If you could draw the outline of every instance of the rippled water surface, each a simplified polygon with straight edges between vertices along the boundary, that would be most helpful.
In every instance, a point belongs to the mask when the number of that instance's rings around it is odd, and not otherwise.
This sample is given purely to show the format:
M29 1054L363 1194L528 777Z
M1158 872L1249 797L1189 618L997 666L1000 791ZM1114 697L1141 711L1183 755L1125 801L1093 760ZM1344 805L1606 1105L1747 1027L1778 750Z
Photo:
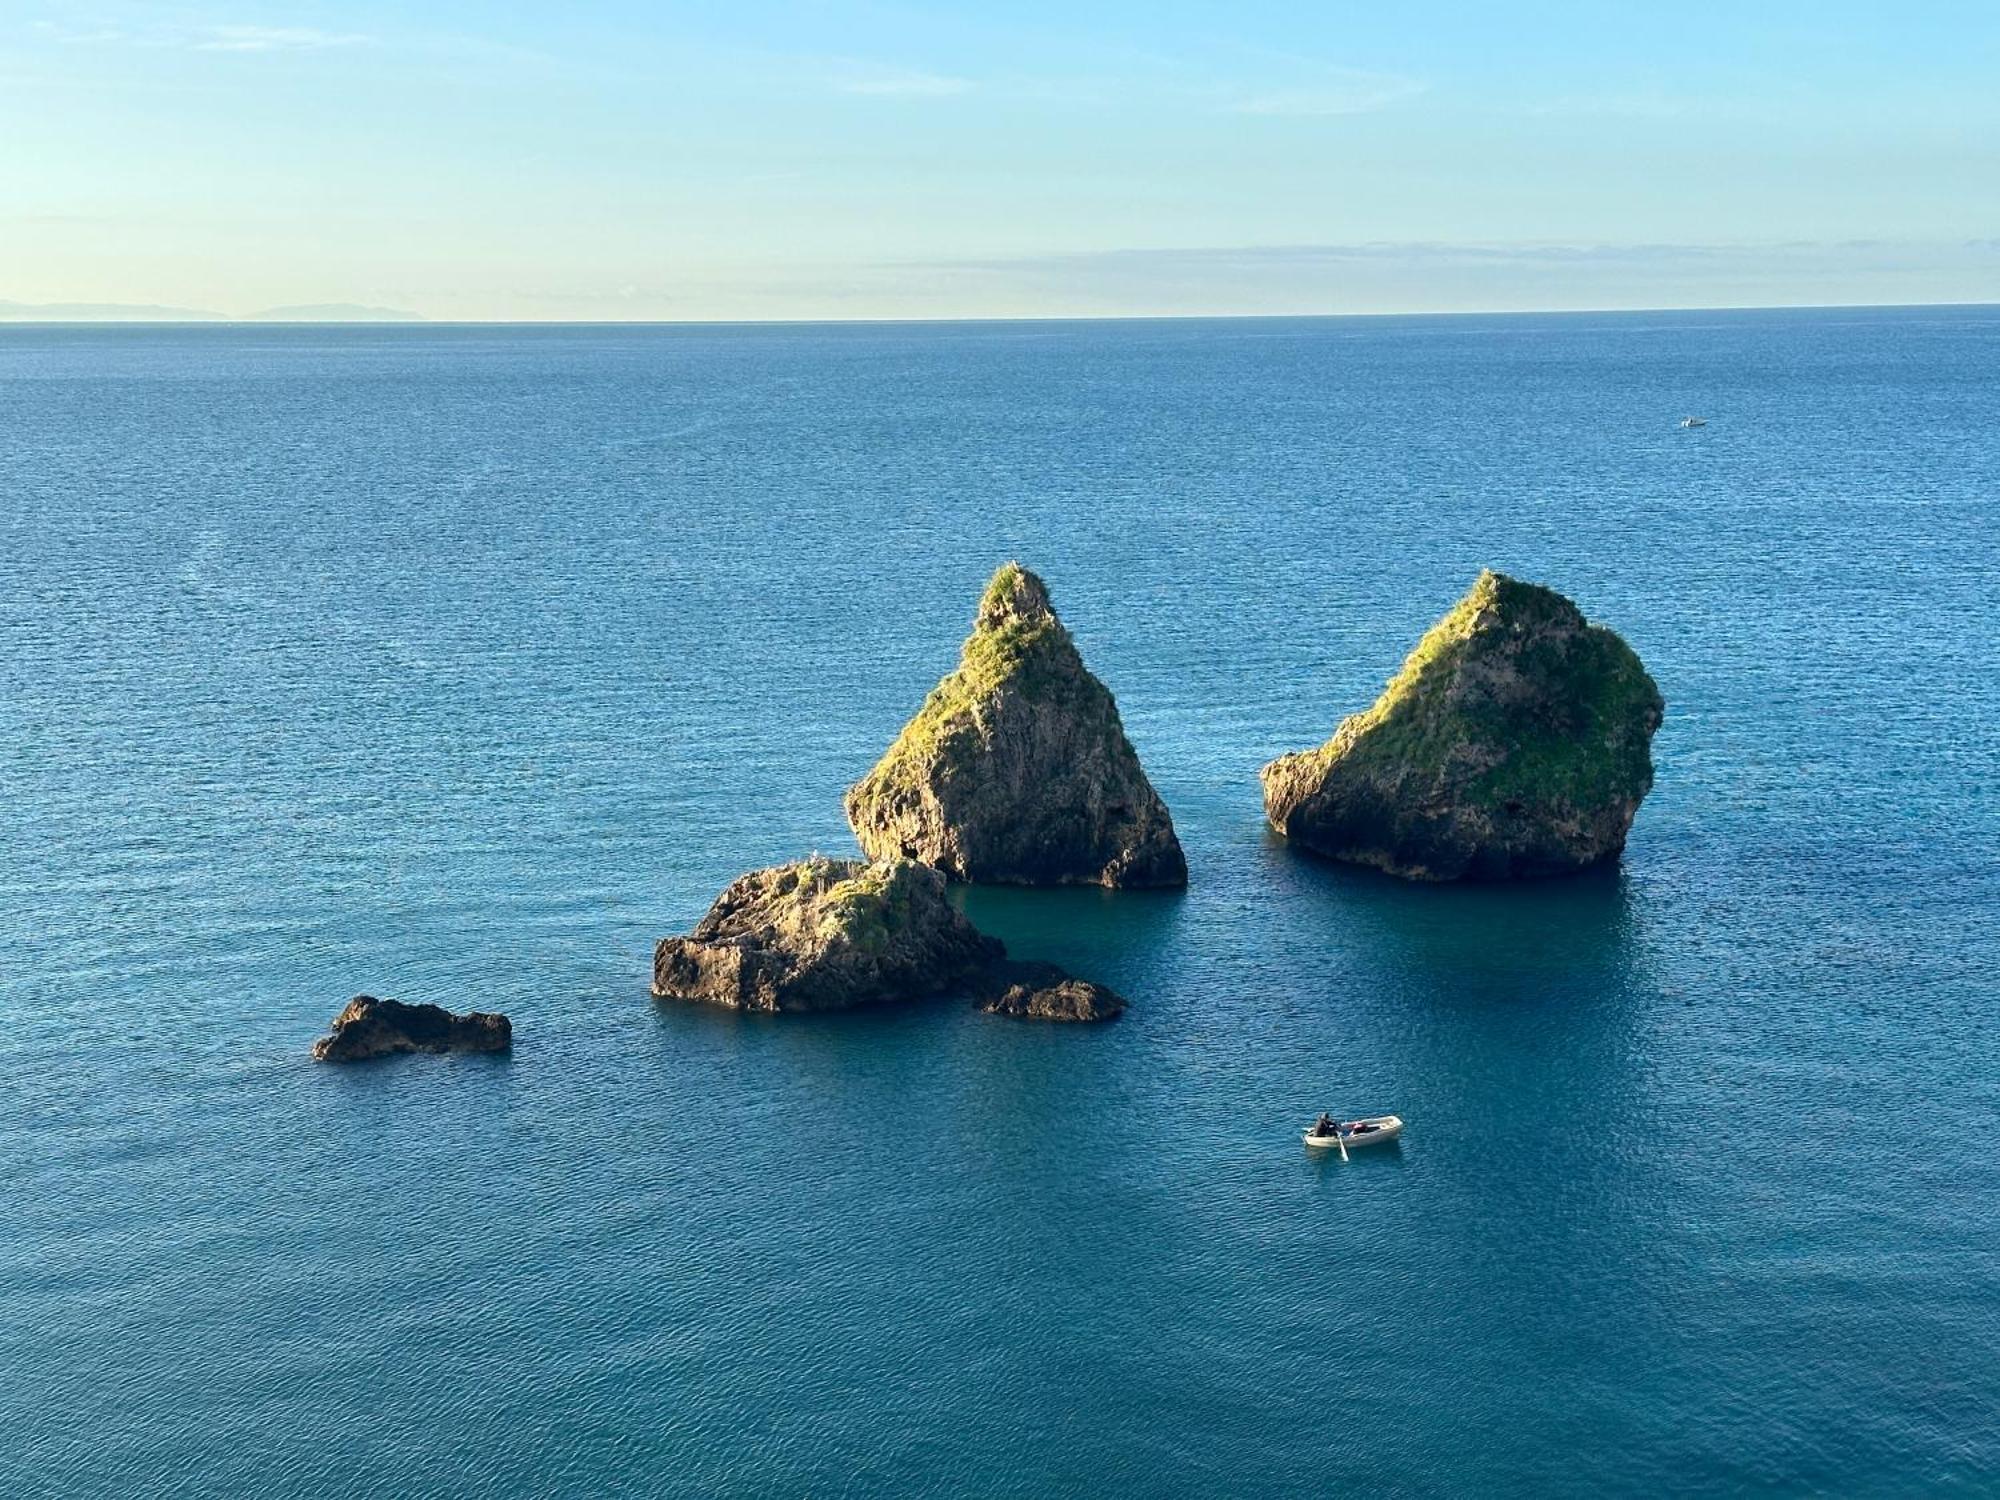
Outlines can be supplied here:
M0 335L0 1493L15 1495L1223 1495L1992 1494L2000 1490L2000 674L1995 674L2000 310L743 329L19 329ZM759 1020L653 1004L648 955L742 869L850 842L838 801L954 657L985 575L1010 555L1040 569L1174 812L1193 868L1186 895L974 891L969 909L1014 948L1114 983L1134 1004L1115 1025L1070 1029L982 1018L958 1001L881 1014ZM1416 636L1488 563L1562 588L1641 651L1669 699L1656 787L1617 873L1525 888L1421 889L1295 857L1261 829L1256 768L1366 704ZM512 1014L514 1057L319 1067L308 1044L359 990ZM1405 1143L1346 1164L1308 1159L1296 1132L1320 1108L1401 1111Z

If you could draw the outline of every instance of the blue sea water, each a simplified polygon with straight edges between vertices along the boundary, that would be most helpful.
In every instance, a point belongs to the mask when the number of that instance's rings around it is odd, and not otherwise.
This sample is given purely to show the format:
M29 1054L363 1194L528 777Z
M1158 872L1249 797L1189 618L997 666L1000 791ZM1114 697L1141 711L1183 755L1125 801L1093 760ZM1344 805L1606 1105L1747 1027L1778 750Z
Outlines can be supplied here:
M1519 1496L2000 1494L2000 674L1995 674L2000 308L1482 318L726 328L13 328L0 333L0 1484L6 1496L1187 1495ZM748 867L851 846L839 800L953 659L984 578L1010 556L1041 570L1176 817L1193 871L1185 894L970 891L967 908L1014 947L1114 984L1133 1008L1100 1029L1010 1023L952 1001L886 1013L756 1019L653 1003L649 951ZM1425 889L1295 855L1261 827L1257 767L1357 710L1484 564L1558 586L1640 650L1668 698L1657 777L1620 870L1533 887ZM511 1013L514 1056L319 1066L307 1047L357 990ZM1297 1131L1319 1108L1402 1112L1406 1141L1346 1164L1307 1156Z

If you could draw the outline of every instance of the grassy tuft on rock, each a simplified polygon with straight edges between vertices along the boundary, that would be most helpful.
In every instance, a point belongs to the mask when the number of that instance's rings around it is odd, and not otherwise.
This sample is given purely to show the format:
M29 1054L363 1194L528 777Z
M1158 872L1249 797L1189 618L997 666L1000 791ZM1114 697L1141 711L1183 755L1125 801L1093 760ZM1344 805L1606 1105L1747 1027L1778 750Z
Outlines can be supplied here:
M1471 770L1461 794L1486 803L1593 799L1617 787L1651 781L1647 740L1625 732L1649 702L1657 707L1659 692L1637 656L1612 630L1588 625L1574 604L1553 590L1486 570L1463 598L1422 637L1373 706L1344 720L1327 744L1306 754L1329 766L1338 761L1430 777ZM1509 693L1507 680L1479 681L1481 658L1498 652L1510 651L1510 676L1533 681L1535 693ZM1493 762L1482 770L1470 762L1484 752Z
M869 780L885 787L924 778L928 762L971 759L982 744L981 710L999 692L1010 690L1070 708L1117 716L1109 692L1083 669L1070 636L1053 611L1041 581L1014 561L998 569L981 596L975 628L963 644L957 668L934 687L870 774Z
M819 898L821 912L820 935L827 940L842 939L864 951L878 954L887 947L892 932L908 918L912 902L907 874L917 867L901 862L883 862L865 866L855 874L829 885Z

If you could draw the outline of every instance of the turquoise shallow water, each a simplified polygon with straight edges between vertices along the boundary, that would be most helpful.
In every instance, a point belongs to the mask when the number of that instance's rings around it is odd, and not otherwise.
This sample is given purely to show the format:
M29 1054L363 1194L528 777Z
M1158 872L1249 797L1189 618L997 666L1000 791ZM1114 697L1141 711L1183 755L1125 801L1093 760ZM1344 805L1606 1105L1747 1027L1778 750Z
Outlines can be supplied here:
M2000 828L1993 566L2000 471L2000 309L1889 312L743 329L12 329L0 333L0 1485L5 1495L1224 1494L1488 1495L1991 1494L2000 1491ZM973 891L970 910L1014 947L1114 983L1133 1010L1096 1030L1009 1024L951 1001L895 1013L759 1020L653 1004L649 949L750 866L849 844L838 799L953 658L984 576L1009 555L1041 570L1176 816L1193 870L1186 895ZM1365 704L1420 631L1488 563L1560 587L1633 641L1669 698L1655 790L1618 872L1532 888L1425 890L1295 857L1261 830L1256 768ZM307 1045L356 990L512 1013L514 1057L315 1067ZM1348 1165L1307 1159L1296 1131L1319 1108L1401 1111L1406 1142Z

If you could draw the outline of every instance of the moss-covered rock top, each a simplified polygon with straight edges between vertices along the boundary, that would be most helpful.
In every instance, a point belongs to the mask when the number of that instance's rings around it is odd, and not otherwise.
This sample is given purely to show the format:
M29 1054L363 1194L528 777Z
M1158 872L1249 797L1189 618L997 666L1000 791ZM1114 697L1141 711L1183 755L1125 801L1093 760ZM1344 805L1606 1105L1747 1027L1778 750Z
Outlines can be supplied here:
M937 684L870 775L912 786L926 775L934 757L959 763L977 756L981 744L982 706L1007 691L1061 707L1065 712L1118 725L1116 706L1107 689L1085 668L1069 634L1055 614L1045 584L1033 573L1012 561L997 571L981 597L973 631L963 643L957 668Z
M1264 770L1267 815L1278 830L1319 852L1422 878L1499 877L1556 873L1617 854L1653 778L1649 744L1664 709L1657 687L1632 649L1611 630L1590 624L1572 602L1550 589L1488 571L1420 640L1373 706L1344 720L1323 747L1280 758Z
M1052 627L1060 630L1045 583L1035 574L1013 560L997 569L982 595L975 619L975 630L999 630L1014 626L1033 628Z
M938 683L868 775L847 793L846 808L858 839L872 858L915 858L962 880L1033 884L1167 885L1185 883L1185 867L1169 816L1141 769L1109 691L1085 666L1041 579L1015 561L997 570L983 592L956 669Z

